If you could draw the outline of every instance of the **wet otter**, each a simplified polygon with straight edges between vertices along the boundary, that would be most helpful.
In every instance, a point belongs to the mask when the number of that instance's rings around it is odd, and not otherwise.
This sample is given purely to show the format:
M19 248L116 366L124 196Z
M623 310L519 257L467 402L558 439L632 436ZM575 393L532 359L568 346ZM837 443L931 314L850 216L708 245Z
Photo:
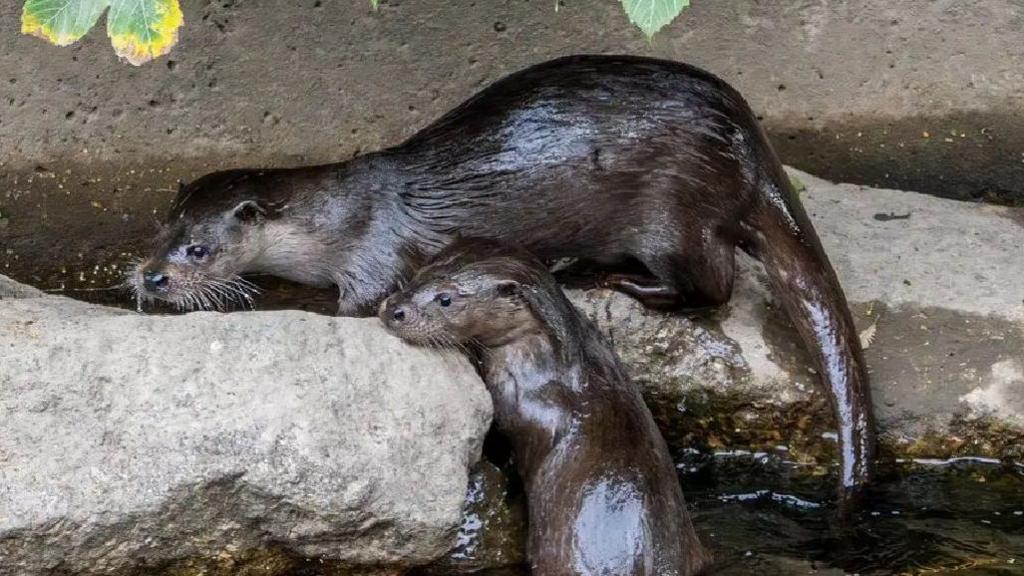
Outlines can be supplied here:
M183 188L171 209L168 226L155 251L130 278L142 298L168 300L185 306L208 307L248 291L236 283L240 273L269 273L312 285L338 285L340 315L369 314L409 269L411 252L431 257L457 234L489 238L523 247L544 259L572 257L607 265L633 259L645 267L645 276L610 275L605 282L653 306L682 308L721 305L729 299L733 285L735 248L739 247L764 262L772 288L793 321L831 394L841 450L841 487L847 496L869 480L873 462L874 439L871 400L862 352L842 290L815 233L772 148L740 94L715 76L684 64L629 56L572 56L537 65L496 82L401 145L338 164L293 169L225 171L206 176Z
M380 319L397 335L414 344L479 347L481 373L494 400L496 424L512 445L516 468L526 487L529 526L528 553L533 575L685 575L698 573L710 562L692 527L670 454L638 390L627 378L616 356L595 327L573 307L545 266L528 254L481 240L457 242L438 256L436 262L419 271L405 290L389 297L381 306Z

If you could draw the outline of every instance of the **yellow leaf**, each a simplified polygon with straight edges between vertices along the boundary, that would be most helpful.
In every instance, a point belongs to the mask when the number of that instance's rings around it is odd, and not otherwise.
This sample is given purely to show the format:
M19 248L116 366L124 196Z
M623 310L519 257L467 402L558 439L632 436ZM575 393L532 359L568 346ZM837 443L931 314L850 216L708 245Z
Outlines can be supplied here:
M140 65L157 57L167 54L178 41L178 32L184 21L178 0L112 0L107 26L111 41L117 54L133 65Z

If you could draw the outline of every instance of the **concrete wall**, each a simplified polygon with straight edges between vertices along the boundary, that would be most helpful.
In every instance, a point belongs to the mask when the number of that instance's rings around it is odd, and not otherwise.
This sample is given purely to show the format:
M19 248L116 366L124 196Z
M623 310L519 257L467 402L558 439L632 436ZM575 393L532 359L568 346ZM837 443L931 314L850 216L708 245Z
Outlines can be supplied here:
M117 62L101 25L74 47L58 48L19 33L20 0L0 3L0 272L39 286L104 286L120 280L115 265L139 250L172 198L177 180L223 167L326 162L399 142L483 86L514 70L560 55L583 52L638 53L688 61L713 71L737 86L761 115L784 161L830 179L929 192L955 197L1024 202L1024 8L1022 0L698 1L650 43L628 23L618 0L564 1L556 13L553 0L385 0L375 14L364 0L185 0L181 42L171 55L139 68Z
M552 0L385 1L375 14L364 0L183 0L186 22L179 47L168 57L140 68L118 63L101 27L73 48L60 49L18 33L21 0L12 0L0 6L0 161L10 170L56 162L92 165L96 160L152 164L179 161L200 165L272 164L325 161L396 143L486 84L516 69L559 55L582 52L638 53L683 60L705 67L736 85L764 118L786 162L830 178L965 197L994 196L1024 200L1024 4L1019 0L878 0L724 1L699 0L650 44L628 23L617 0L563 1L557 13Z

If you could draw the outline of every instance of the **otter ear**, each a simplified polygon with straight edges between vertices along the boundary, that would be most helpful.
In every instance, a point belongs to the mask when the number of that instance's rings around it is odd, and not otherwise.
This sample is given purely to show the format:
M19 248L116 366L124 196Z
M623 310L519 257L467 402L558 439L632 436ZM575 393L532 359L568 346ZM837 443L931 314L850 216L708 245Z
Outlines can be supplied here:
M520 294L520 284L514 281L507 281L499 284L496 288L497 293L502 297L511 297Z
M258 202L251 200L247 200L238 204L233 210L233 214L234 218L241 222L248 223L258 223L262 221L266 215L267 211Z

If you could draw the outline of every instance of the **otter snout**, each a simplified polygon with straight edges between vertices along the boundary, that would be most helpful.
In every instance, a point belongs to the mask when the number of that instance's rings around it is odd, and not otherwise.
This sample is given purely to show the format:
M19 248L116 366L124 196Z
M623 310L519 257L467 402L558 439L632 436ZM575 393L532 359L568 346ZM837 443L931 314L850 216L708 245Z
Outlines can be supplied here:
M389 297L382 302L379 308L378 315L380 319L388 328L393 330L409 318L411 310L408 304L392 297Z
M436 328L422 313L409 298L396 294L383 301L378 309L378 317L388 331L399 338L411 344L419 345L432 342L432 335Z
M148 270L143 272L143 286L146 291L153 293L166 293L168 289L170 278L165 272L153 270Z

